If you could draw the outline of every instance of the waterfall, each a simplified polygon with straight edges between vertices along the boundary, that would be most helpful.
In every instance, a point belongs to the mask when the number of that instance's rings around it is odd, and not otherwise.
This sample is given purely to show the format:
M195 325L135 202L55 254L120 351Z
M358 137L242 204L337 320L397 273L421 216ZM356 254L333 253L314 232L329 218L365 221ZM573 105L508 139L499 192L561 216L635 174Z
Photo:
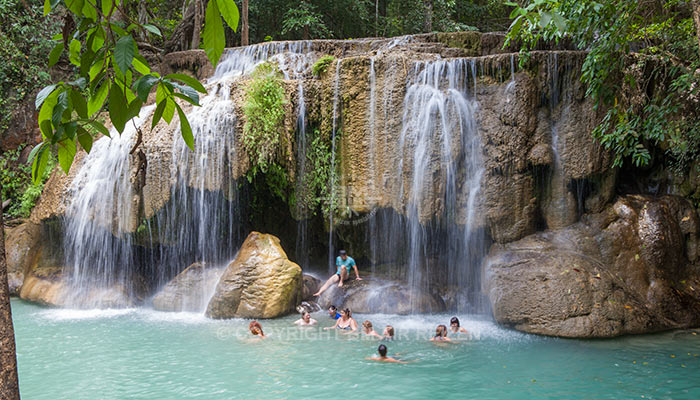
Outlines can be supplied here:
M335 208L335 174L336 142L337 119L340 84L340 71L342 60L338 59L336 63L333 106L332 125L331 150L331 173L329 185L330 185L330 198L328 199L330 212L329 213L329 233L328 248L329 256L328 260L329 264L329 273L333 274L336 270L335 265L335 253L333 245L333 224Z
M111 138L103 137L95 142L91 152L86 156L82 166L73 180L68 195L70 199L62 222L65 230L63 251L65 259L64 273L69 275L65 303L70 307L84 306L88 307L123 306L127 304L126 299L133 296L130 284L134 273L132 266L135 260L131 237L122 233L130 231L133 227L134 190L131 181L130 154L138 127L154 111L154 105L142 108L140 116L128 122L121 136L114 128L110 132Z

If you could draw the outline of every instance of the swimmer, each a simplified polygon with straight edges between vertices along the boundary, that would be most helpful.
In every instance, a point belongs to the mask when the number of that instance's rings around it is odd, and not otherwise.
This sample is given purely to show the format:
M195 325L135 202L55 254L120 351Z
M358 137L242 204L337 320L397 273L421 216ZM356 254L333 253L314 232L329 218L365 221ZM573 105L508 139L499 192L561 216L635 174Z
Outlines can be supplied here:
M457 334L462 333L469 333L466 329L460 326L460 323L458 318L456 317L452 317L450 321L450 329L451 333Z
M356 321L352 318L350 309L346 308L340 312L341 316L337 321L336 319L336 324L332 327L325 327L324 330L333 329L339 329L347 332L345 333L353 333L357 331L358 327Z
M337 309L335 305L331 305L328 309L329 316L332 318L336 320L340 318L340 314L337 311Z
M382 335L384 340L392 340L394 339L395 331L392 325L387 325L384 330Z
M434 337L430 339L430 341L439 342L451 342L451 341L447 336L447 327L444 325L438 325L436 329L436 333Z
M405 364L409 362L405 361L401 361L391 357L387 357L387 348L385 345L381 344L378 348L379 357L374 357L366 358L367 360L385 362L392 363L396 363Z
M369 320L365 320L362 325L363 329L363 334L367 336L374 337L379 338L377 339L382 339L382 336L377 333L377 332L373 330L373 326L372 324Z
M250 322L249 327L251 334L260 338L266 338L266 336L264 335L262 327L260 323L254 320Z
M316 320L311 318L311 315L307 312L306 311L302 313L302 317L298 320L294 322L295 325L304 326L309 326L316 325L317 321Z

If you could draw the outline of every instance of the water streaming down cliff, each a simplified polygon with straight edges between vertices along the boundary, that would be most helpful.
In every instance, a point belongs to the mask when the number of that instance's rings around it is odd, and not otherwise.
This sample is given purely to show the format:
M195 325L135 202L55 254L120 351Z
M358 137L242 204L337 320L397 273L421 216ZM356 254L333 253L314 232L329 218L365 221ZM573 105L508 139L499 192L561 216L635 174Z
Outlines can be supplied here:
M398 176L403 178L395 199L397 204L405 204L404 216L377 213L369 225L374 257L406 261L403 274L412 292L412 302L418 301L418 293L433 291L438 287L451 287L450 293L441 293L450 299L450 306L460 311L483 311L480 290L480 261L485 252L484 237L475 227L475 213L481 181L484 172L481 159L481 148L476 123L478 104L475 98L475 67L474 60L457 59L420 62L416 62L410 75L404 100L401 132L397 146L399 153ZM437 207L440 215L432 215Z

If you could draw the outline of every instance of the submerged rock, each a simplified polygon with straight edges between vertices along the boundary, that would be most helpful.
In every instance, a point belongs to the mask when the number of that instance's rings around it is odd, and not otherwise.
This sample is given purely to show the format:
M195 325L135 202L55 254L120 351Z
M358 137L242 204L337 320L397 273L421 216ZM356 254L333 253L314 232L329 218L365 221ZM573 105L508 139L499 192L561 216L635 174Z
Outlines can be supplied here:
M196 312L200 312L205 309L224 269L211 267L202 262L198 262L191 265L181 272L160 290L154 297L152 301L154 309L161 311L170 311L179 312L183 311Z
M275 318L295 311L295 306L301 302L302 280L302 271L298 265L290 261L281 246L278 238L273 235L251 232L241 247L236 258L228 266L219 280L214 295L208 304L206 315L211 318L220 319L241 317L246 318Z
M535 234L513 243L494 245L486 262L486 288L496 321L525 332L566 337L611 337L626 334L653 332L667 329L692 327L700 324L700 284L700 269L695 255L688 252L698 241L699 225L698 218L688 201L670 195L657 199L644 196L625 196L601 213L587 216L584 221L563 229Z
M338 309L349 308L355 313L378 313L399 314L443 312L446 308L445 304L441 297L436 294L414 291L399 283L372 279L359 281L355 280L348 281L342 288L333 285L319 297L318 303L323 309L327 309L330 305L335 305Z

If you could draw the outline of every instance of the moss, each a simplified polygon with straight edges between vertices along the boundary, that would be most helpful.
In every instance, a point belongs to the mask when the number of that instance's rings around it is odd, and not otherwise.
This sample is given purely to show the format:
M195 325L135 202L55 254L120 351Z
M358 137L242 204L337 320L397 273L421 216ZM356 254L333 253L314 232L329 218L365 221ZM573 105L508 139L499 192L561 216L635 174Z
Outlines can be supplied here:
M437 33L437 41L451 48L458 48L467 50L469 52L468 56L482 56L481 41L481 33L470 31L464 32L445 32Z
M329 65L331 65L337 59L333 56L329 55L324 55L316 61L312 67L312 72L314 76L319 76L327 71Z

